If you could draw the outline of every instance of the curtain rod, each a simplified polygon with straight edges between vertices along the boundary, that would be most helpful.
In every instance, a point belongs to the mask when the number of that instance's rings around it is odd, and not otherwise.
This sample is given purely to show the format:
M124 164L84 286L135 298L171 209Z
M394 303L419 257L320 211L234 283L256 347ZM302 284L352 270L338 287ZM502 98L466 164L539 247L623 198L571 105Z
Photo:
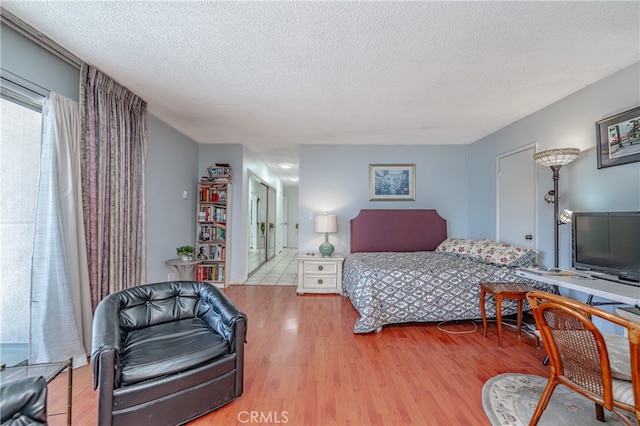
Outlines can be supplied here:
M14 15L1 6L0 11L1 22L39 45L68 63L78 69L80 69L83 61L24 21Z

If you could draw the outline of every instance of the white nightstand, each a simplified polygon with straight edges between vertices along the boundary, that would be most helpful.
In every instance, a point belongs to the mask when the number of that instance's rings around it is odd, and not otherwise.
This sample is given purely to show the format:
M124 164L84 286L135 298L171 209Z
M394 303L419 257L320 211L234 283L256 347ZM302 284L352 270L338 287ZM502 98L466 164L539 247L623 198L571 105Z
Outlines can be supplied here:
M315 255L306 255L298 254L298 282L297 293L301 294L306 293L340 293L342 284L342 265L345 257L338 255L333 255L330 257L323 257L319 254Z

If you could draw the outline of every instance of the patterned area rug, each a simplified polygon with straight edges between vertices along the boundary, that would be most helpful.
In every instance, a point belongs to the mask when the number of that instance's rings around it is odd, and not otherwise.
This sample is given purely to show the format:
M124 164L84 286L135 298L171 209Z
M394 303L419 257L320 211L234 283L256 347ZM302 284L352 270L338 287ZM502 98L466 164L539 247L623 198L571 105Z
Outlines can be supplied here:
M482 393L484 410L493 425L527 425L532 417L541 395L547 382L547 378L533 375L506 373L494 377L487 381L483 387ZM606 423L599 423L595 416L595 407L593 402L570 390L562 385L558 385L553 394L551 399L538 424L543 425L617 425L623 425L622 420L614 414L605 410Z

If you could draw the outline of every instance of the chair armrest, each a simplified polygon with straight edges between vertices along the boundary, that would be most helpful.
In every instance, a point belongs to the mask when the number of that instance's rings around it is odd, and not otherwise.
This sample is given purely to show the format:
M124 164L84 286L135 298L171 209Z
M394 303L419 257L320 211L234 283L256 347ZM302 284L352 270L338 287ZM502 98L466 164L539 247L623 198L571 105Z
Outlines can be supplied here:
M110 386L111 390L119 385L120 365L120 352L122 348L123 340L123 332L120 327L119 320L120 303L119 299L112 294L103 299L99 304L94 314L92 333L91 366L94 378L94 389L104 385ZM109 383L104 383L105 378Z
M202 286L200 293L201 301L198 307L196 315L208 324L214 330L229 341L230 347L232 352L236 352L235 343L238 338L243 345L246 337L246 330L247 316L221 291L217 287L207 284ZM241 333L236 333L236 329L239 322L242 322Z
M196 314L218 333L227 339L229 343L230 351L236 355L236 366L235 393L237 397L243 394L244 362L244 343L246 342L247 326L247 317L221 290L214 286L207 283L202 283L200 294L201 302L198 307Z
M638 422L640 425L640 323L634 321L630 321L627 330L630 343L630 360L632 368L632 386L634 395L635 415Z

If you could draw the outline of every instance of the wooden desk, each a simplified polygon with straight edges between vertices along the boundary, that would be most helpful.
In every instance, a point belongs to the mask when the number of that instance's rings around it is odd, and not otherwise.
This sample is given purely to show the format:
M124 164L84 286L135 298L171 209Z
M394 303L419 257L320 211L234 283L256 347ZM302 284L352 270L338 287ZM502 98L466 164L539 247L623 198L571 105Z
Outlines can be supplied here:
M555 275L535 272L525 269L520 269L515 273L519 276L557 286L585 293L594 296L625 304L636 306L640 306L640 287L632 285L623 284L598 278L598 274L586 272L568 270L567 273L572 273L575 275Z

